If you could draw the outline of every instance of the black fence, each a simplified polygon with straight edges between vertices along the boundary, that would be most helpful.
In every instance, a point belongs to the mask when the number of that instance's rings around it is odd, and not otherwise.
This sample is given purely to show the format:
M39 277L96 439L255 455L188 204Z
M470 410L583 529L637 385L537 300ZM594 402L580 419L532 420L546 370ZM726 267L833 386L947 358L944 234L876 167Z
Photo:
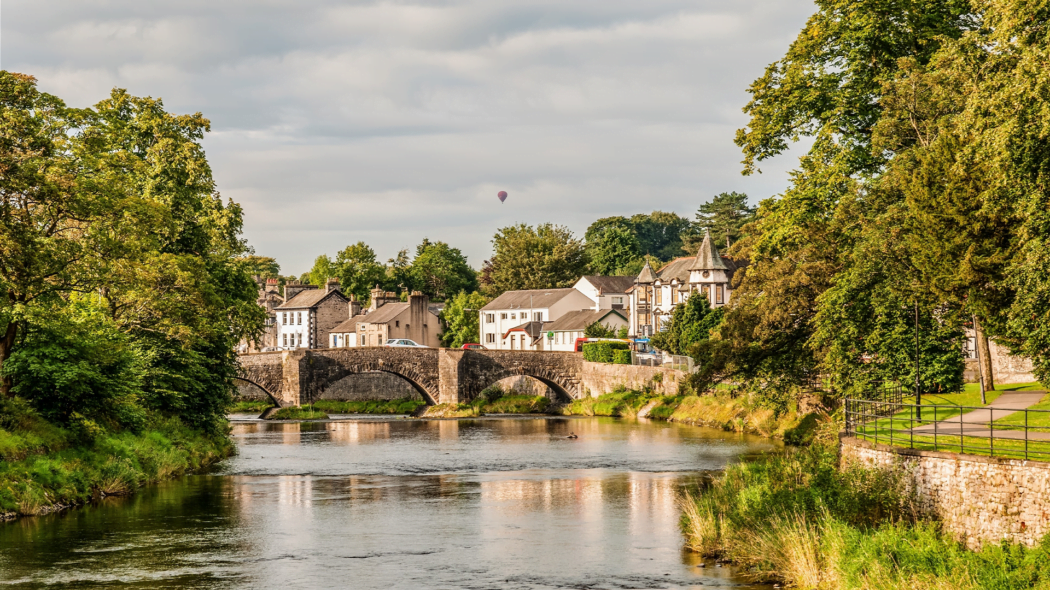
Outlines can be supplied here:
M1050 410L1017 409L980 406L939 405L904 403L899 386L895 395L891 391L884 395L873 393L873 399L844 399L846 435L880 444L907 448L1029 460L1050 461Z

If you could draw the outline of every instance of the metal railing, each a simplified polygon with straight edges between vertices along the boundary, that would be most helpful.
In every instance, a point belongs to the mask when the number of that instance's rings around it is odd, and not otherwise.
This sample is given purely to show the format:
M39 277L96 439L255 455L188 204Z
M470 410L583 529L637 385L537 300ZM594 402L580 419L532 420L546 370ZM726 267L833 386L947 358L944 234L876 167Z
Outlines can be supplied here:
M695 367L693 358L685 355L678 355L639 353L632 351L631 359L633 365L668 368L682 371L688 373L692 373Z
M1005 408L992 406L939 405L906 403L881 399L865 399L845 398L845 435L876 443L906 448L1029 460L1050 461L1050 410Z

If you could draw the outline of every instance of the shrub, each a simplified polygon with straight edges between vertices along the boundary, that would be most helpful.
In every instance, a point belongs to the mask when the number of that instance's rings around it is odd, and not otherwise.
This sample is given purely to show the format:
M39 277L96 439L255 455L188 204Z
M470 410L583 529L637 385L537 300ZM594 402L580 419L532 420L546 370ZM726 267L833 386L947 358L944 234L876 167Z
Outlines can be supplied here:
M613 364L631 364L632 355L630 350L613 350Z
M584 343L583 348L584 361L595 362L610 363L614 362L613 352L617 350L629 350L629 346L625 343L612 341L598 341L600 342Z

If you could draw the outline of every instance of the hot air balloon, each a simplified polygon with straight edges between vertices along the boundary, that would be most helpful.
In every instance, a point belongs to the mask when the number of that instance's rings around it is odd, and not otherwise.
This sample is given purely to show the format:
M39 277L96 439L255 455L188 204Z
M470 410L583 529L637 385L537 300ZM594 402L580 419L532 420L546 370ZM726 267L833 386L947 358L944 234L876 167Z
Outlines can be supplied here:
M497 196L501 202L505 202L509 194L505 191L499 191Z

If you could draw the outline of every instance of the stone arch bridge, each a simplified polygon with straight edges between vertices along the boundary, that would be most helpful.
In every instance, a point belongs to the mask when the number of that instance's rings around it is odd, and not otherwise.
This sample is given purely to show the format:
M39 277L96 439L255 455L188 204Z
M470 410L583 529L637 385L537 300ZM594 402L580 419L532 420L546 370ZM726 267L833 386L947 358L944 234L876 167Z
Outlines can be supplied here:
M581 398L584 392L581 385L583 365L582 355L569 352L493 351L441 349L366 347L272 352L241 355L239 378L260 387L281 407L302 405L318 398L325 389L349 375L379 371L395 374L407 380L429 404L446 403L465 403L477 397L484 389L502 379L515 376L530 376L546 384L564 401Z

